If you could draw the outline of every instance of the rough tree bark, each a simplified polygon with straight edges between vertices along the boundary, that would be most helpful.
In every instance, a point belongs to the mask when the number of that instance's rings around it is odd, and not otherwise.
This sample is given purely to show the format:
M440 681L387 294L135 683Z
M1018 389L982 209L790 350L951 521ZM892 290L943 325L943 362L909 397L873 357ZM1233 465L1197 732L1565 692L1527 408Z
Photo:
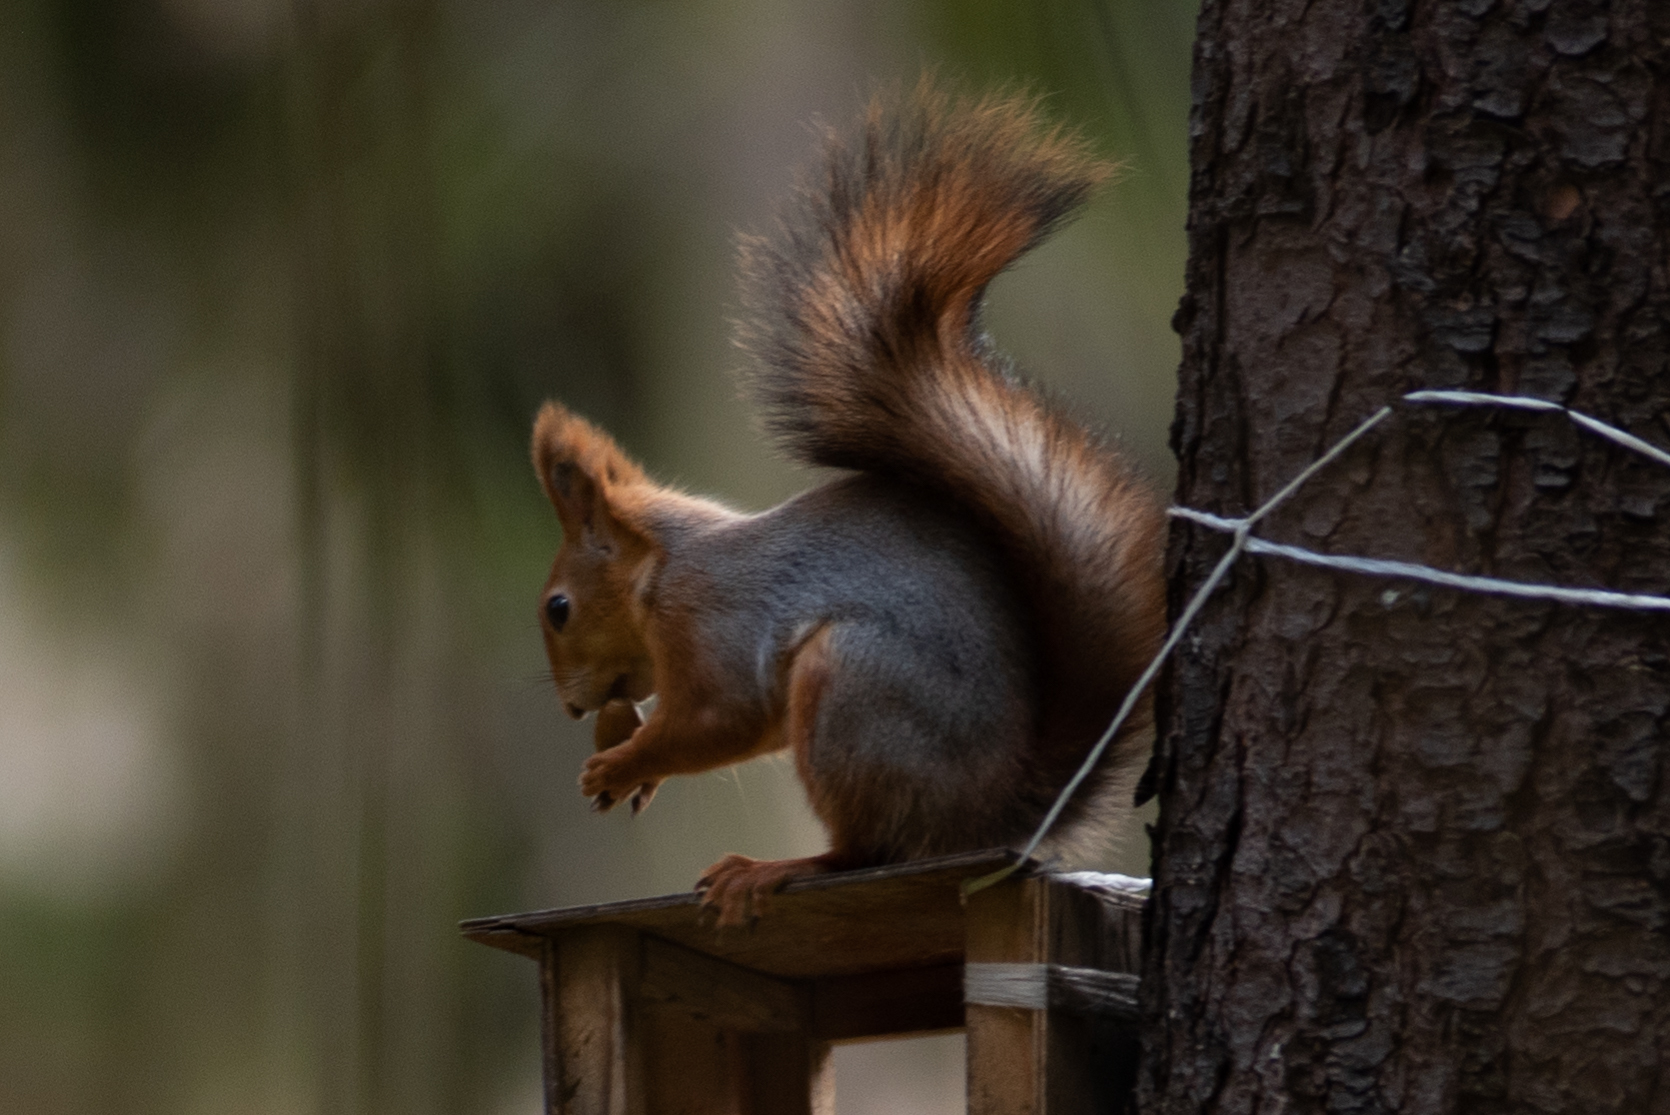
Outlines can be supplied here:
M1183 646L1161 695L1162 744L1151 777L1161 801L1147 965L1142 1103L1147 1112L1670 1112L1670 620L1656 616L1480 597L1245 557ZM1231 516L1249 511L1372 410L1417 387L1524 393L1563 402L1670 446L1670 2L1653 0L1204 0L1195 59L1188 294L1177 320L1185 345L1174 445L1181 461L1178 502ZM1510 578L1670 594L1670 471L1572 428L1561 416L1403 409L1260 529L1261 535L1333 552L1375 555ZM1225 536L1178 524L1170 553L1174 611L1225 549Z

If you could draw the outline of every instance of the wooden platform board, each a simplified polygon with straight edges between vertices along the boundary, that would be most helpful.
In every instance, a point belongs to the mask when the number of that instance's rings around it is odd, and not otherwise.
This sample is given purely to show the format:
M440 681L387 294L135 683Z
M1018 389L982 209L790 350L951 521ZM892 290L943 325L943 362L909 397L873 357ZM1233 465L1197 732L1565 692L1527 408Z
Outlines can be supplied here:
M580 926L611 925L630 927L758 972L786 978L806 978L925 967L962 961L966 920L960 893L961 883L1017 861L1016 852L997 849L797 880L775 897L769 913L747 929L718 929L694 892L651 898L468 920L459 929L471 940L538 958L543 941ZM900 934L900 925L909 925L909 934Z

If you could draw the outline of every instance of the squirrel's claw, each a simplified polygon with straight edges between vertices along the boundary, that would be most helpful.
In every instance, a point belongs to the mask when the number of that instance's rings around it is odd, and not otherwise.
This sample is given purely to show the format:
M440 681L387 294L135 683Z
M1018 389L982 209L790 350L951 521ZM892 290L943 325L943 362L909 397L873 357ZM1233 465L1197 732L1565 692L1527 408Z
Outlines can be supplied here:
M746 928L764 912L768 899L766 895L755 893L749 877L749 871L761 862L744 856L732 854L710 868L696 884L702 907L717 913L717 928Z
M707 870L696 885L703 906L718 910L717 925L721 928L747 926L766 913L774 895L793 879L825 873L830 870L828 856L788 860L764 861L737 854L730 854Z

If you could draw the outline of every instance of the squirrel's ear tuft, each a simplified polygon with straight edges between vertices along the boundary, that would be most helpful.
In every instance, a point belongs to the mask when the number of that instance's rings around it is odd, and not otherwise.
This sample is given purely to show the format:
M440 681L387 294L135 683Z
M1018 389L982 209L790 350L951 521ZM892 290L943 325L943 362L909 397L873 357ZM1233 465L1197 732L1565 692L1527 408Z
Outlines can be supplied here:
M609 436L555 402L545 402L535 421L532 443L533 462L542 487L555 508L566 535L577 537L587 533L600 537L608 533L611 489L643 482L643 472L627 458Z

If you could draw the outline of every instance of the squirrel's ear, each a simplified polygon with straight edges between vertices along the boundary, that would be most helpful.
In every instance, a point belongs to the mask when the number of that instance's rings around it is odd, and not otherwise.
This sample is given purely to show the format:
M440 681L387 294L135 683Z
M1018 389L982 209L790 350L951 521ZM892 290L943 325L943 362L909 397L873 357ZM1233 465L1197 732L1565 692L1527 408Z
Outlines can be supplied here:
M641 473L608 436L554 402L546 402L541 409L534 426L532 454L537 475L562 524L565 535L578 538L589 533L597 541L609 542L612 530L607 486L643 479Z
M556 403L546 402L535 420L532 443L532 455L536 473L544 491L557 513L566 535L577 536L593 522L598 507L600 494L595 479L586 473L581 463L589 433L585 423Z
M542 474L546 493L555 508L566 533L577 533L595 528L598 510L601 500L596 482L574 461L560 461Z

